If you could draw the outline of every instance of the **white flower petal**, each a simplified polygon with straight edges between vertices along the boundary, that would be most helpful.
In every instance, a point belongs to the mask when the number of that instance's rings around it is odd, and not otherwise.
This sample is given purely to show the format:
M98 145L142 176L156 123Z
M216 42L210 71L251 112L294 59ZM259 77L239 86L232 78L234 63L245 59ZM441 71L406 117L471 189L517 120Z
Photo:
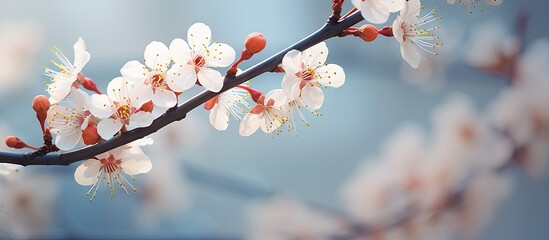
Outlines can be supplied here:
M75 108L79 111L83 111L88 110L89 106L89 104L91 101L90 96L85 92L80 89L72 88L71 92L74 97L73 104L74 102Z
M274 89L267 93L265 97L265 104L269 104L268 103L270 99L274 100L274 106L279 107L283 106L284 105L288 102L287 99L288 99L286 95L282 89Z
M86 51L85 43L83 39L79 37L79 40L73 45L74 55L74 61L73 65L74 69L74 74L77 74L81 72L83 68L91 58L91 54L90 53Z
M286 73L289 74L297 74L297 73L302 71L302 54L300 51L296 50L292 50L285 54L282 61L282 66Z
M326 42L321 42L309 48L302 52L302 61L305 66L305 68L314 68L322 65L326 62L329 50L328 49L325 43Z
M404 41L401 45L400 50L401 48L401 54L404 60L405 60L409 63L411 67L416 68L418 68L421 60L421 54L415 45L413 45L411 41L407 40L409 41Z
M170 89L176 92L181 92L189 89L196 84L197 77L194 65L184 64L177 65L177 62L167 73L166 78L166 82Z
M153 104L160 107L167 108L174 107L177 103L177 97L174 92L171 91L166 89L157 89L152 98Z
M90 119L92 116L90 115L86 117L85 117L83 121L81 127L80 125L80 130L82 130L82 131L86 129L88 127Z
M256 132L260 125L262 120L259 115L260 114L247 113L242 120L241 125L240 123L239 134L242 136L249 136Z
M369 22L376 24L380 24L385 23L388 19L390 14L390 10L388 5L389 0L352 0L353 5L360 10L363 17Z
M343 68L335 64L327 64L329 65L322 66L316 69L315 72L315 80L316 80L321 84L325 86L328 86L337 88L343 85L345 81L345 74Z
M190 27L188 31L187 38L189 46L193 51L196 54L201 54L205 53L205 51L206 47L210 45L211 39L211 30L208 26L203 23L195 23Z
M315 110L319 109L322 105L324 100L324 95L321 89L321 88L314 86L306 85L302 90L302 98L301 100L304 105L305 103L305 107L309 109L313 109Z
M152 88L148 85L142 84L135 84L131 90L130 94L131 100L131 106L136 108L139 109L143 104L148 102L152 100L153 98L153 92Z
M395 38L399 43L400 44L402 44L404 40L404 32L401 26L402 24L401 16L397 16L395 20L392 25L392 28L393 34Z
M124 105L129 105L130 101L130 88L132 87L130 82L122 77L117 77L110 81L107 88L107 94L110 100L114 102L117 102Z
M93 185L96 181L100 180L98 178L99 172L101 165L99 161L94 159L90 159L83 162L83 163L78 166L74 174L74 177L77 183L81 185L86 186Z
M233 63L235 59L235 55L236 55L235 51L232 47L227 44L223 43L214 43L208 47L207 53L205 57L206 61L205 66L208 67L226 67Z
M146 48L144 54L145 64L150 68L157 71L162 72L166 71L171 61L171 56L170 51L167 46L163 43L155 41L152 41Z
M150 126L154 119L154 117L151 113L143 111L138 111L140 112L135 113L130 116L130 121L128 125L127 126L128 130L131 130L137 128Z
M98 133L103 139L107 140L111 138L118 132L119 132L123 125L122 122L117 119L113 119L109 118L110 119L105 119L99 122L97 126L97 129Z
M391 1L387 1L388 10L392 13L398 12L402 10L405 6L406 0L389 0ZM421 1L417 0L418 3Z
M49 100L51 104L55 104L65 99L69 94L71 90L72 86L73 83L75 79L71 79L63 77L56 77L54 81L50 84L48 86L47 90L50 95L50 96Z
M229 120L229 114L223 107L218 104L217 104L210 110L209 119L210 122L214 128L220 131L224 131L228 128Z
M224 78L223 77L218 71L211 69L203 67L204 68L201 68L197 75L198 79L198 80L203 87L210 91L214 92L218 92L222 89L223 85Z
M186 64L192 59L190 54L190 50L188 44L183 39L177 38L171 42L171 43L169 47L170 52L172 56L172 58L176 64Z
M69 135L57 135L55 141L56 146L60 149L66 151L73 149L81 139L82 137L82 131L76 131Z
M135 60L127 62L120 71L121 74L124 78L129 80L135 83L144 83L144 82L149 76L150 75L148 70L146 66Z
M135 175L149 172L152 168L152 163L149 157L140 151L135 151L130 154L123 154L122 163L120 164L123 172L129 175ZM138 148L133 148L128 151L131 151Z
M297 77L293 74L290 74L286 73L283 78L282 84L282 88L287 96L289 101L293 100L299 97L301 93L301 89L300 86L302 79Z
M111 103L108 96L104 95L95 94L91 96L91 104L89 109L92 114L96 117L104 119L109 117L113 115L113 110L111 106Z

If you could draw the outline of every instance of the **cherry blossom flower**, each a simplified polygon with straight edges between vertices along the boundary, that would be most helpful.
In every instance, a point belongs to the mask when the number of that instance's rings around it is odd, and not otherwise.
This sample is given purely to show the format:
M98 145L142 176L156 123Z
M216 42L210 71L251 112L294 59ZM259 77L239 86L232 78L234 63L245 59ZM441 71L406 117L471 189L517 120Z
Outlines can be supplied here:
M266 201L253 204L249 211L249 219L251 232L249 234L248 239L267 239L271 240L296 239L331 239L330 236L335 236L342 231L342 227L336 219L321 213L315 211L299 201L283 196L277 196Z
M212 126L219 131L223 131L227 129L229 123L229 119L232 115L236 120L241 121L242 119L241 115L249 108L248 104L245 100L247 97L247 91L239 88L234 88L226 91L208 101L204 106L208 110L210 110L209 119Z
M86 64L90 59L91 55L86 50L84 39L80 38L73 46L74 52L74 61L72 64L68 59L59 49L55 48L53 50L60 63L55 62L52 58L51 62L60 69L59 72L45 67L45 75L50 77L52 83L48 85L47 90L50 95L50 102L53 104L57 103L65 98L70 92L74 82L77 81L79 75Z
M375 24L380 24L384 23L389 19L390 13L394 13L400 11L404 6L405 0L352 0L353 5L359 10L360 10L363 17L368 21Z
M282 66L286 72L282 82L282 87L285 93L288 97L289 107L292 112L291 116L298 115L306 122L305 118L300 109L303 107L312 112L319 109L322 105L324 100L324 94L320 87L333 87L337 88L343 85L345 81L345 74L342 68L335 64L325 64L329 52L326 43L322 42L302 52L295 50L289 51L284 57L282 61Z
M101 154L97 156L93 159L89 159L81 163L77 168L74 174L75 179L78 184L91 187L86 194L91 196L90 201L94 199L98 190L101 188L101 185L107 185L112 197L116 197L115 185L119 185L127 195L131 194L127 187L129 185L131 191L137 191L130 181L134 179L133 175L136 175L149 172L152 168L152 163L148 156L144 154L140 147L136 146L126 145ZM129 179L123 175L128 175Z
M169 47L175 65L168 71L168 75L179 76L186 76L179 85L189 88L198 80L198 83L208 90L214 92L220 91L223 86L223 82L224 78L221 73L211 68L229 66L235 59L235 52L233 48L226 44L216 42L212 43L211 29L203 23L195 23L189 28L187 36L188 43L179 38L173 40Z
M145 84L151 87L153 91L153 95L152 100L154 105L165 108L172 107L177 104L177 95L173 92L181 92L190 88L196 80L187 74L168 74L170 64L172 60L168 47L160 42L153 41L146 47L144 55L145 65L135 60L127 62L120 71L123 77L137 84Z
M287 97L282 89L271 90L267 95L262 95L255 106L245 115L241 122L239 132L241 136L249 136L257 131L260 127L264 133L270 133L276 130L281 126L288 123L288 111L284 107L287 103Z
M392 26L394 36L399 43L402 57L414 68L419 67L420 62L423 57L419 49L435 55L437 54L430 49L443 46L441 43L437 42L438 37L434 35L433 31L438 29L438 26L429 28L421 27L434 21L438 21L441 17L434 17L436 9L434 9L424 16L420 18L420 10L423 8L419 0L411 0L406 2L405 6L395 20Z
M92 117L89 108L90 96L83 91L79 89L72 88L71 93L74 97L74 99L66 104L57 104L52 106L48 111L48 117L47 121L51 132L57 135L55 141L56 146L62 150L69 150L74 148L77 144L77 143L82 141L82 131L88 127L89 122Z
M97 126L97 130L100 136L104 139L109 139L123 128L130 130L136 128L149 126L152 122L154 118L151 113L144 111L140 111L141 106L152 99L152 90L149 86L142 84L133 84L121 77L118 77L109 82L107 95L101 95L95 94L91 96L90 112L95 116L102 119Z

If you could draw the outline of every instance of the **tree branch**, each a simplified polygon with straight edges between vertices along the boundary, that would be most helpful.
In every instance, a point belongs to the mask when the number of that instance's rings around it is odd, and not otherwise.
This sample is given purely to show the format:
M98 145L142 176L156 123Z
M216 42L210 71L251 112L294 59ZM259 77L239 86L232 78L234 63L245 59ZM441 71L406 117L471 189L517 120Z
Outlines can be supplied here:
M151 134L171 123L185 118L187 113L214 97L225 91L245 82L266 72L270 72L276 69L281 62L285 54L292 49L296 49L302 51L311 47L323 41L339 35L344 30L364 20L359 11L344 19L336 23L329 22L310 35L267 59L244 71L233 79L225 77L223 89L219 92L204 91L181 105L172 111L168 111L153 121L151 125L147 127L135 129L124 133L111 139L89 147L74 151L65 153L51 153L41 156L34 152L23 154L0 152L0 163L7 163L16 164L24 166L33 165L69 165L75 162L87 159L142 138Z

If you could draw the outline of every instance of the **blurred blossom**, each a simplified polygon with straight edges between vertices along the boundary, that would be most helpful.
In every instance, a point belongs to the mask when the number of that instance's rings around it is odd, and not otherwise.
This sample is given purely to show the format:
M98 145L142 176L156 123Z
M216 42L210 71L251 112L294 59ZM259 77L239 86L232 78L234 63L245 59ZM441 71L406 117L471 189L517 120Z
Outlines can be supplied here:
M414 196L409 195L409 191L408 186L413 187L415 179L415 169L423 162L425 155L421 134L414 128L409 127L404 129L386 143L382 154L376 161L361 168L344 186L342 193L345 202L351 215L357 219L369 225L378 226L388 225L393 220L402 216L413 201Z
M165 128L160 130L153 136L155 143L146 149L154 162L154 166L150 173L145 176L144 180L140 184L139 205L137 211L137 224L150 231L158 227L161 222L166 219L170 220L182 214L185 209L190 205L191 200L189 195L190 191L187 180L183 174L181 161L190 155L190 153L197 148L206 140L208 133L208 128L204 120L190 116L180 122L174 123L169 125Z
M176 159L181 159L189 155L189 153L201 146L206 140L209 134L209 128L206 122L202 118L190 116L187 116L185 119L179 122L175 122L161 129L153 135L151 135L155 142L154 146L161 146L166 149L166 153L170 152L169 157L173 157Z
M0 67L0 92L8 92L14 89L22 86L28 82L30 70L35 57L39 49L41 48L43 39L43 33L39 24L31 22L8 22L3 24L0 30Z
M250 230L248 239L255 240L288 240L331 239L330 236L335 236L341 233L341 227L339 222L335 219L314 210L297 200L282 196L275 196L277 197L253 204L249 211L249 216Z
M491 20L473 26L469 34L470 38L467 53L465 59L468 64L472 66L492 73L499 74L507 70L509 62L515 57L519 49L518 39L509 33L502 21L498 20Z
M432 119L434 127L432 136L426 142L418 128L407 126L402 129L386 143L378 160L362 168L343 187L342 196L350 213L359 221L374 229L380 229L372 234L378 239L446 239L463 234L477 234L479 229L487 223L501 199L507 195L509 179L495 172L510 160L513 146L503 137L492 131L482 116L477 115L470 100L464 96L458 94L435 110ZM490 197L483 197L484 194L493 192Z
M492 118L495 126L509 135L518 150L516 160L526 168L532 175L539 176L543 173L546 168L549 151L549 112L547 109L549 102L549 81L546 80L549 75L549 41L545 39L541 39L534 42L530 45L526 52L518 62L517 75L513 86L503 89L492 105Z
M172 218L181 214L184 209L189 205L189 192L188 187L180 169L174 159L167 159L166 154L155 154L151 156L155 159L154 167L150 173L146 175L144 181L140 184L139 203L140 204L137 210L138 218L138 224L148 230L158 227L159 222L164 218Z
M31 178L23 171L18 171L16 177L10 181L4 183L0 189L0 198L1 210L5 215L7 222L0 227L10 238L31 238L43 236L48 233L48 228L54 223L55 201L59 191L59 186L56 180L49 176L33 174Z
M471 168L475 170L494 169L500 167L506 163L511 156L512 150L512 145L502 136L490 128L484 118L476 113L470 100L463 95L455 95L444 104L435 110L432 119L434 126L433 146L432 153L441 161L449 161L461 165L456 167L456 169Z

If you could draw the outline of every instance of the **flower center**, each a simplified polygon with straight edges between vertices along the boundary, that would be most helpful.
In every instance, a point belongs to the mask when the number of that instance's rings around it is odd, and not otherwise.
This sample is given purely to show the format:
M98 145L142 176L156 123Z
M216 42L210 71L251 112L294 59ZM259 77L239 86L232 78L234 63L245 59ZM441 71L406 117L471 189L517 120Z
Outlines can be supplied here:
M404 43L407 39L406 32L406 26L405 22L403 22L401 23L401 27L403 34L403 38L402 36Z
M111 173L119 171L120 166L119 165L121 164L121 160L119 159L115 159L115 158L111 153L108 158L104 159L100 159L100 162L102 165L100 169L107 173Z
M306 69L303 73L302 78L304 79L302 80L308 81L313 79L315 74L315 71L311 69Z
M194 59L194 63L196 67L203 67L205 65L205 61L204 57L203 57L199 55Z
M151 79L151 84L155 87L159 87L163 85L165 79L165 75L163 74L155 74Z
M124 119L129 117L131 112L131 108L127 105L121 105L117 110L117 112L120 117L120 118Z

